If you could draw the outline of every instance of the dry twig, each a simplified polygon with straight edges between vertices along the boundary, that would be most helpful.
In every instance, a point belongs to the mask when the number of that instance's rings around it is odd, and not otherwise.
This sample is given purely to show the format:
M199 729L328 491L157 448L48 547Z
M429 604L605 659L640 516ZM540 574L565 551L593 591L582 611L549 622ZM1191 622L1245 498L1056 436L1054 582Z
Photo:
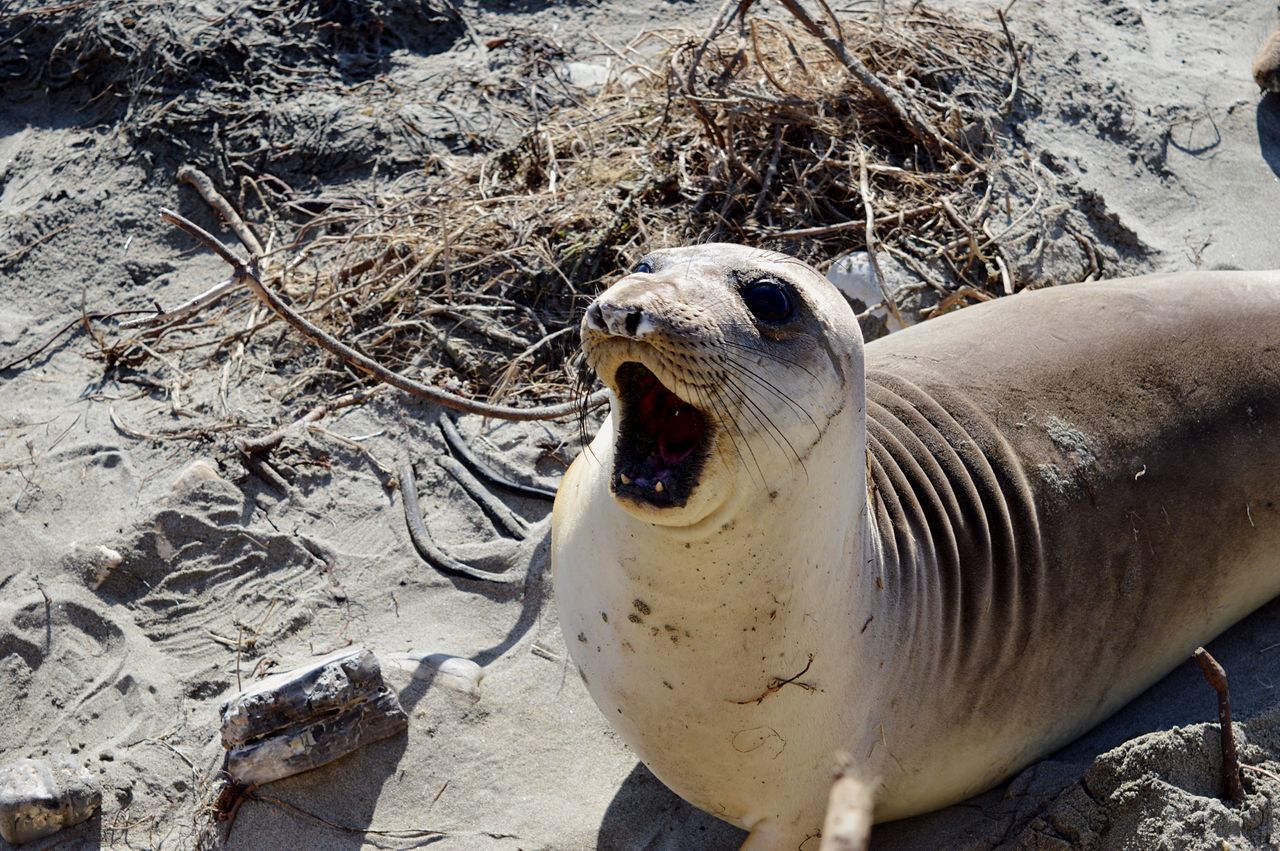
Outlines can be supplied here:
M907 100L887 86L856 57L852 55L838 35L829 34L816 23L796 0L778 0L782 5L797 18L806 29L840 59L851 75L870 91L883 105L894 113L902 123L934 156L939 158L948 153L972 165L976 165L969 154L936 130L927 119L923 118Z
M867 847L873 822L875 786L857 778L853 770L852 760L848 754L840 754L838 758L839 766L829 794L827 810L818 851L864 851Z
M425 828L381 829L368 826L362 827L354 827L340 824L282 799L261 794L252 786L245 789L244 796L251 800L269 804L307 818L332 829L343 833L385 837L401 839L422 839L445 838L451 834Z
M1236 803L1244 802L1245 796L1241 778L1240 766L1231 719L1229 689L1225 670L1202 646L1194 651L1194 656L1202 671L1206 680L1218 694L1218 710L1221 734L1221 743L1224 783L1228 796Z
M74 318L69 320L57 330L51 334L41 343L33 346L22 353L0 363L0 372L8 370L36 357L47 349L61 337L78 326L87 330L89 321L113 318L119 316L151 312L143 309L126 309L117 311L81 313Z
M212 249L233 266L234 276L245 283L256 296L274 312L310 340L354 367L398 389L458 411L505 419L520 420L554 419L577 415L584 404L589 406L606 401L604 394L596 394L581 402L526 409L476 402L421 383L388 369L376 361L347 346L304 318L261 282L256 269L256 258L246 264L236 260L229 250L211 235L174 211L164 209L161 216Z

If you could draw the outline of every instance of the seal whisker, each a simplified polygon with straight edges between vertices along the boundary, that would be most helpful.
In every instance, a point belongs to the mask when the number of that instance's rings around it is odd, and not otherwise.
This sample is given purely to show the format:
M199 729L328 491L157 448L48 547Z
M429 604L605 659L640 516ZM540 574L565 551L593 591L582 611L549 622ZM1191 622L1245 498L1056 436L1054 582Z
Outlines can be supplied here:
M751 364L740 360L726 353L725 357L740 369L740 374L744 377L749 378L803 415L813 426L818 432L822 430L806 408L800 404L788 394L766 379L762 378L750 369Z
M742 459L746 457L738 443L735 431L744 443L763 484L764 478L763 471L746 438L740 427L730 414L719 393L709 386L694 388L699 398L701 404L710 409L717 424L727 432L736 452ZM721 463L727 463L721 458ZM703 390L707 391L705 396Z
M816 381L818 377L809 369L801 363L767 350L726 339L718 341L724 345L756 354L801 370L807 374Z
M765 422L758 411L754 411L750 408L744 408L740 403L737 408L745 414L750 415L754 422L757 431L763 431L771 436L777 444L777 438L773 436ZM735 419L734 423L747 446L750 450L750 439ZM734 388L738 390L731 399L737 401L749 401L739 388ZM720 391L716 391L718 396L720 396L723 403L723 397ZM724 376L727 383L730 379L726 376ZM756 467L760 470L760 466L757 461ZM755 458L753 449L752 451L753 459ZM773 425L770 421L768 425ZM782 448L780 444L778 448Z
M742 377L751 379L759 388L768 392L808 419L815 429L819 428L816 422L807 409L775 384L767 379L761 377L750 369L751 364L734 360L735 366L739 367Z
M760 483L766 487L767 483L763 471L746 435L742 431L740 425L730 416L726 406L717 391L709 386L705 388L710 397L704 396L700 387L693 388L698 396L702 405L710 409L717 424L725 430L734 446L735 452L742 458L746 458L734 435L735 430L743 441L759 476ZM721 463L727 463L722 458Z
M804 467L803 461L793 445L768 414L751 395L743 385L730 375L726 375L724 380L729 387L736 391L737 398L750 407L749 413L753 413L753 418L760 427L768 433L785 455L789 449L795 461Z
M574 392L576 397L577 409L575 417L580 443L586 452L594 456L587 432L587 425L590 414L590 408L589 401L595 376L583 353L579 351L571 363L574 374Z

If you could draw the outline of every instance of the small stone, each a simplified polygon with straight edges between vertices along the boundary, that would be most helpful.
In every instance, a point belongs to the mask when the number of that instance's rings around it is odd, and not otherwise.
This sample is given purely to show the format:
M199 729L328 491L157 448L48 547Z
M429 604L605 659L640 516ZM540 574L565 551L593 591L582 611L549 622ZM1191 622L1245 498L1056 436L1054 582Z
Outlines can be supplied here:
M216 467L211 461L204 459L197 459L184 468L172 481L170 486L171 492L175 495L183 495L204 482L215 481L220 481L221 477Z
M882 252L877 254L877 262L885 278L883 290L866 251L855 251L837 258L829 267L826 277L850 302L856 313L862 316L861 322L866 339L873 339L916 324L916 317L905 307L898 312L899 321L885 305L886 294L900 304L917 281L914 276L889 254Z
M115 569L123 563L123 557L118 551L104 546L73 543L64 563L79 571L91 588L96 591L105 583Z
M228 771L237 782L260 785L324 765L365 745L407 730L408 720L394 692L385 685L378 660L368 649L344 649L301 669L276 674L247 689L225 703L222 708L222 740L228 752Z
M46 836L89 819L101 805L102 789L90 773L68 754L55 754L43 759L19 759L0 768L0 837L12 844L17 845Z

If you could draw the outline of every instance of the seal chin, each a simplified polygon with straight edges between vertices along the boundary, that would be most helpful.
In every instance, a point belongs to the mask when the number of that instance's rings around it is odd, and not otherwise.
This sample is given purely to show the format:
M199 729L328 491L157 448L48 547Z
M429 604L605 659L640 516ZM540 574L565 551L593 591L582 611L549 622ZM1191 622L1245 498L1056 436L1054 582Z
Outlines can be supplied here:
M699 485L710 451L713 429L705 414L664 385L648 367L636 361L628 361L618 366L614 376L615 391L620 403L620 417L614 452L611 488L617 498L646 508L667 509L684 507Z

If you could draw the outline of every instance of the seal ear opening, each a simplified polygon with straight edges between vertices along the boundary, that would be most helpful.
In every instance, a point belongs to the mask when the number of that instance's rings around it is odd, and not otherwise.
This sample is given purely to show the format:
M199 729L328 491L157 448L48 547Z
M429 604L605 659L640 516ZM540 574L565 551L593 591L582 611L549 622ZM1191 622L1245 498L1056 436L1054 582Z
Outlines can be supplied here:
M708 453L711 429L704 413L666 388L651 370L637 362L628 362L619 367L616 374L617 392L621 405L621 423L615 448L612 487L617 496L636 499L656 507L677 507L685 504L697 484Z

